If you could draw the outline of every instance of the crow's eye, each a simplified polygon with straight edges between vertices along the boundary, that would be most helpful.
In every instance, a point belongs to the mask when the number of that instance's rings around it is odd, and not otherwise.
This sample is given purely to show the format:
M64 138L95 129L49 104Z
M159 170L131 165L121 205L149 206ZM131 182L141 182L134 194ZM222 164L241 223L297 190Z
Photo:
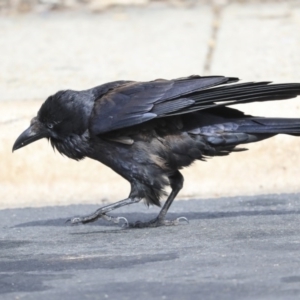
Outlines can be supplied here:
M51 123L47 123L47 127L50 129L52 129L54 125Z

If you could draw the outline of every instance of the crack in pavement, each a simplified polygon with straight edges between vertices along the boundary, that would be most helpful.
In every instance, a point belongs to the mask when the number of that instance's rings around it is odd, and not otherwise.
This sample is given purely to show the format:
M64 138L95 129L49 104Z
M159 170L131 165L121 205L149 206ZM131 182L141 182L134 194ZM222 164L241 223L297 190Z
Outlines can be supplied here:
M210 73L211 66L217 42L219 29L220 28L222 15L224 8L228 3L228 1L226 0L214 0L211 5L212 13L212 20L211 33L210 38L208 42L208 48L204 63L203 72L204 75L209 75Z

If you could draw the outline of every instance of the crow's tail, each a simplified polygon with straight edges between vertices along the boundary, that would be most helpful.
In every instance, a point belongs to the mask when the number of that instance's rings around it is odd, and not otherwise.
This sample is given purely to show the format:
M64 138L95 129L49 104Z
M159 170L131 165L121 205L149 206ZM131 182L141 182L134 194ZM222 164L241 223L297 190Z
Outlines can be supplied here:
M220 146L223 151L224 146L236 146L240 144L245 144L260 141L269 138L278 134L285 134L297 136L300 136L300 119L278 118L265 118L249 117L251 118L237 119L227 122L201 127L199 131L200 136L204 137L209 144L219 147Z
M234 131L252 134L281 134L300 135L300 119L298 118L251 118L238 122L240 126Z
M300 95L300 83L272 84L269 82L250 82L246 83L223 85L205 89L190 93L185 95L186 99L194 100L194 103L172 112L165 114L165 116L170 116L204 110L229 106L236 104L241 104L255 102L260 102L278 100L282 100L294 98Z

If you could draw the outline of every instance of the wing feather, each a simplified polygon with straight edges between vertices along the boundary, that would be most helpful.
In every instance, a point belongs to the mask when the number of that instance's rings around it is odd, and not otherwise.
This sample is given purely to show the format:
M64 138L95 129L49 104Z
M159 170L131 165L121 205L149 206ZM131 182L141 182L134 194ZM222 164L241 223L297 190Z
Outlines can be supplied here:
M218 85L234 82L239 79L221 76L199 77L201 76L190 76L190 77L171 80L160 79L148 82L129 82L110 90L104 95L95 101L95 104L90 125L90 129L93 134L100 134L127 127L136 125L167 114L189 107L195 103L195 100L186 98L185 95Z
M280 100L293 98L300 94L300 84L295 83L281 84L269 84L272 82L251 82L225 85L239 80L236 78L217 76L204 77L196 76L190 76L190 77L171 80L160 79L148 82L140 82L124 81L109 90L95 101L92 117L90 125L90 129L93 134L100 134L140 124L156 118L185 114L201 110L227 106L235 104L259 101Z

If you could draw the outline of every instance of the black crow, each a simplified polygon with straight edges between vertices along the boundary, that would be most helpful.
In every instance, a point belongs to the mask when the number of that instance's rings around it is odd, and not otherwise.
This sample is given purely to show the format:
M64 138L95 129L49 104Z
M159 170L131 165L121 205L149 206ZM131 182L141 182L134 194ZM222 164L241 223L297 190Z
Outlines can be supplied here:
M228 155L232 152L247 150L236 146L243 144L260 141L278 134L300 135L300 119L254 117L227 106L235 104L262 101L290 99L300 94L300 83L274 84L267 82L258 82L236 83L238 78L219 76L192 76L171 80L158 79L150 82L118 81L108 83L83 91L65 90L48 97L32 120L29 128L20 135L13 146L13 151L42 138L49 139L53 147L65 156L77 160L87 157L97 160L106 165L131 183L131 191L127 199L100 208L90 215L71 218L71 224L92 222L100 218L116 222L123 218L110 217L107 213L117 208L144 200L147 204L160 206L160 199L165 194L164 189L169 184L172 190L157 217L149 222L139 222L129 225L135 227L152 227L177 224L180 219L168 221L165 216L174 199L183 186L183 177L179 170L190 165L194 160L203 160L207 157Z

